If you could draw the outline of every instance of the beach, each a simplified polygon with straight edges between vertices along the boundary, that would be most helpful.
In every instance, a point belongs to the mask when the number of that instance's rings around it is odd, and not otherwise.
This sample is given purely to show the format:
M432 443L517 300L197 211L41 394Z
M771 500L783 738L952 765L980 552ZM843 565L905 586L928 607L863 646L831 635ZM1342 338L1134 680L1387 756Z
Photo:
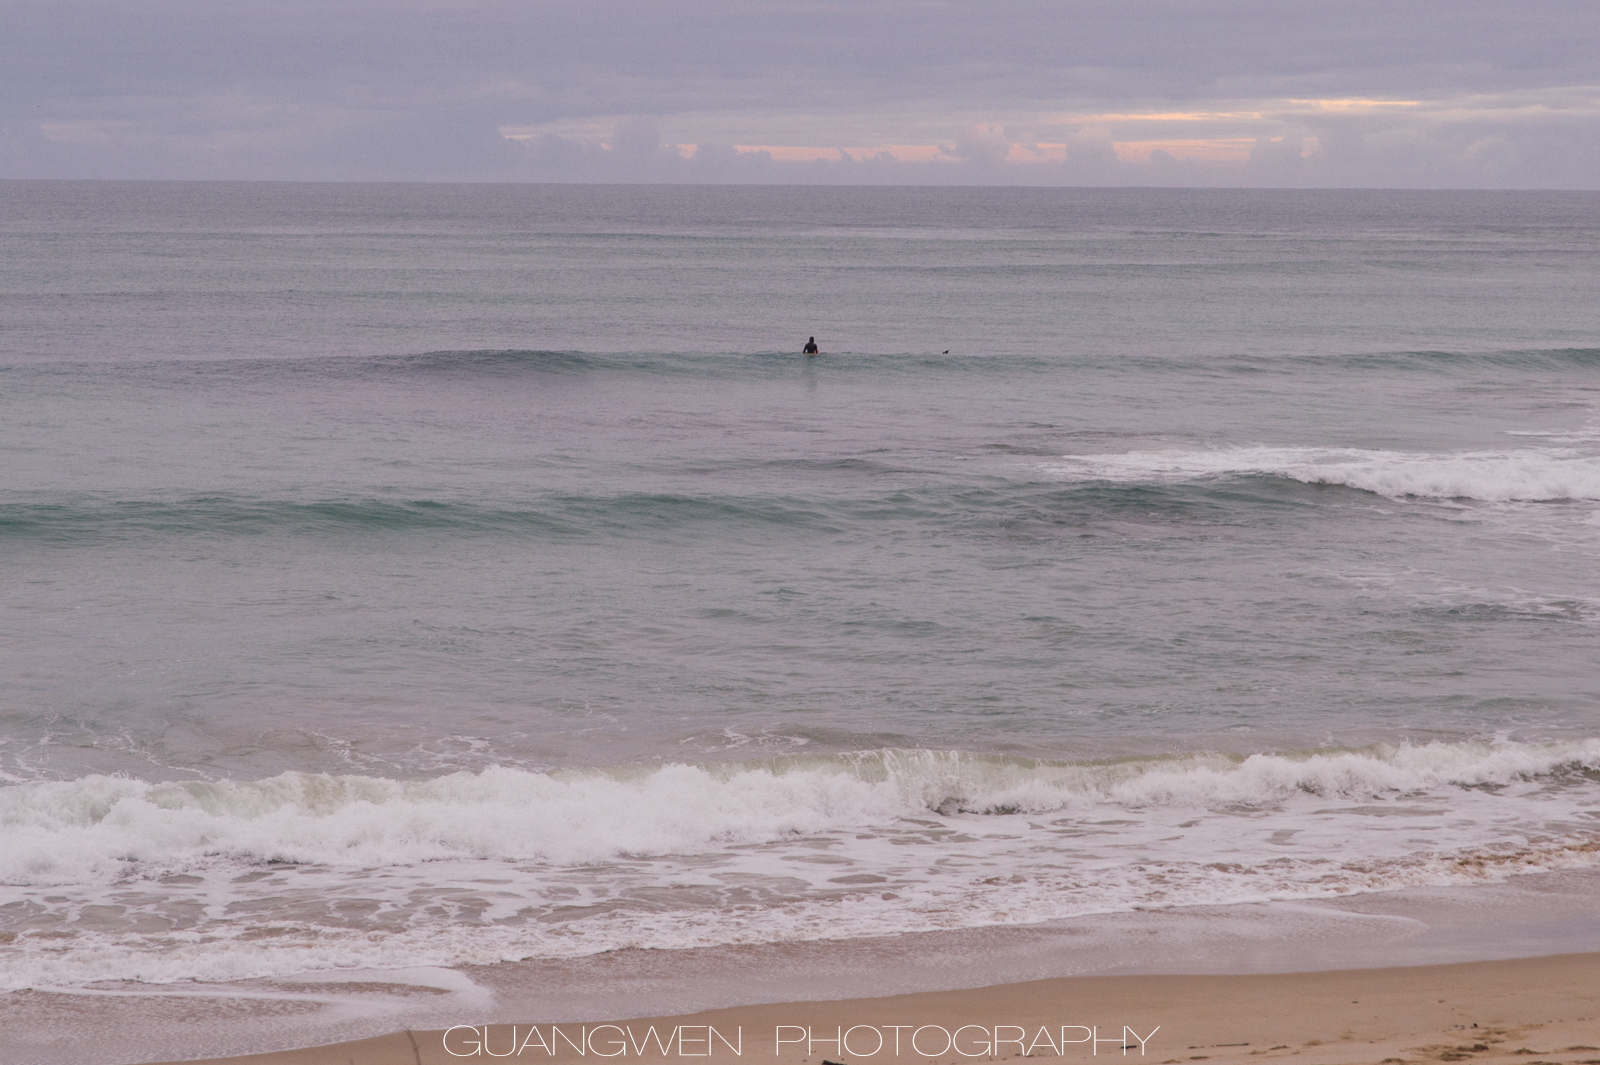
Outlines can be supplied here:
M1136 976L1057 979L950 992L745 1007L672 1017L596 1019L588 1024L501 1025L404 1032L354 1042L223 1060L247 1065L440 1065L465 1058L562 1059L602 1056L659 1060L699 1057L804 1062L933 1061L1129 1057L1166 1064L1200 1061L1229 1065L1281 1060L1320 1065L1378 1065L1401 1062L1488 1062L1590 1065L1600 1058L1600 953L1436 966L1247 976Z
M1179 1048L1170 1026L1158 1061L1263 1051L1282 1042L1299 1051L1314 1038L1328 1044L1408 1039L1407 1047L1431 1045L1418 1033L1459 1023L1519 1030L1534 1023L1593 1024L1593 1009L1538 1011L1554 1004L1595 1000L1589 968L1600 949L1600 916L1592 902L1600 876L1581 872L1534 875L1472 888L1414 889L1313 904L1267 904L1113 914L1039 926L683 951L629 950L564 961L546 959L444 970L313 972L295 978L215 984L109 985L66 992L22 992L0 1000L0 1015L18 1059L53 1064L225 1059L357 1062L417 1043L466 1053L475 1040L500 1055L516 1026L523 1059L555 1041L556 1055L602 1056L607 1022L633 1026L635 1057L652 1022L656 1046L680 1025L709 1024L750 1058L782 1055L800 1060L888 1060L815 1044L818 1053L795 1055L798 1024L818 1035L831 1026L963 1025L1029 1024L1029 1043L1047 1025L1062 1056L1081 1050L1082 1025L1106 1031L1113 1006L1145 1023L1147 1003L1189 1033ZM1376 989L1347 996L1380 1009L1363 1013L1327 989L1345 981ZM1488 1011L1462 1021L1453 1012L1471 1001ZM1217 1026L1255 1027L1253 1036L1216 1035ZM1418 989L1454 987L1442 1005ZM850 1039L854 1052L871 1046L865 1029ZM918 1040L931 1052L938 1033L931 1029ZM1510 992L1519 1021L1499 1007ZM155 1056L148 1048L165 1045L182 1052ZM1560 1047L1597 1041L1575 1035Z

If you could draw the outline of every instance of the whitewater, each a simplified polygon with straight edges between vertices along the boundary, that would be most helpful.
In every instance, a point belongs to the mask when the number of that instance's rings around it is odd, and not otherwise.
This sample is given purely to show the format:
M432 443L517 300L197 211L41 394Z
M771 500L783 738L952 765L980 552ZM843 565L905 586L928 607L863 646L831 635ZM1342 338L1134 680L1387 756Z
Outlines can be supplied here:
M1560 744L1475 743L1240 757L1201 755L1072 765L927 750L631 770L540 773L502 768L415 781L289 773L254 782L147 783L113 777L13 786L0 794L0 825L11 844L0 870L8 906L79 928L75 949L26 939L6 970L12 988L110 980L238 979L293 975L311 965L360 969L477 964L618 950L873 936L944 928L1033 923L1143 908L1321 898L1418 885L1447 885L1600 865L1600 741ZM672 906L654 896L697 880ZM125 904L154 890L164 896L159 906ZM354 918L340 902L365 902Z
M1416 497L1494 502L1600 500L1600 456L1577 448L1528 447L1498 451L1443 453L1410 453L1349 448L1281 448L1247 447L1195 452L1138 452L1080 457L1056 467L1063 476L1111 480L1188 480L1205 477L1262 475L1281 477L1309 484L1342 485L1393 498Z

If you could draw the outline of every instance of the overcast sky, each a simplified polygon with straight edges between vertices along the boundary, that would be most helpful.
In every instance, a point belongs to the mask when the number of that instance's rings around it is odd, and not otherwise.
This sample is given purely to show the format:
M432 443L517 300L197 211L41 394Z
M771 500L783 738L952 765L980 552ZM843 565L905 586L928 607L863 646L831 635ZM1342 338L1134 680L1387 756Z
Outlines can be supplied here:
M0 0L0 177L365 180L709 181L1600 188L1600 0L960 0L280 0Z

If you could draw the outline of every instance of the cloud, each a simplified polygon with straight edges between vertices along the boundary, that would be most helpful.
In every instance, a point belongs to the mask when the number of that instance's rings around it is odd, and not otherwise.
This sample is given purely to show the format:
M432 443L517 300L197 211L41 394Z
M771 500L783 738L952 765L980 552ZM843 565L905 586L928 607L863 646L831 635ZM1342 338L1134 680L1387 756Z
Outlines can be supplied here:
M997 172L1004 164L1011 151L1013 142L1007 137L1003 128L995 125L970 125L964 127L957 133L953 150L947 153L967 164L968 169Z
M924 0L356 0L220 6L209 0L8 0L0 72L0 176L623 181L885 181L1011 183L1389 184L1597 187L1600 132L1600 5L1584 0L1285 3L1280 0L1130 0L1115 4Z

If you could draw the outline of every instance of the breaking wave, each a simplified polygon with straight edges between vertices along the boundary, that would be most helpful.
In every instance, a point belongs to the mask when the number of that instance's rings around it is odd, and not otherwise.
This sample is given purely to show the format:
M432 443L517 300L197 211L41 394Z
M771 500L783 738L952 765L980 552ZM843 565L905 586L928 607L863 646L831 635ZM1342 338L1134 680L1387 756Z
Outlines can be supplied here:
M416 780L292 773L255 781L148 782L108 776L14 784L0 790L0 939L9 945L3 987L69 987L109 980L234 980L339 968L440 966L587 955L614 950L833 939L1047 921L1143 908L1322 898L1418 885L1471 884L1522 873L1600 865L1600 739L1556 744L1454 743L1241 756L1218 754L1076 763L932 750L891 750L734 763L540 772L505 768Z
M366 867L455 858L576 862L644 855L685 854L932 814L1048 814L1102 809L1274 807L1299 797L1352 801L1577 777L1591 779L1600 769L1600 739L1544 745L1474 743L1413 745L1298 754L1194 755L1097 763L1062 763L955 752L896 750L739 763L543 772L499 767L415 781L291 772L259 781L148 782L110 776L17 784L0 789L0 883L67 883L121 876L130 862L173 868L208 857Z
M1266 475L1317 485L1340 485L1392 498L1472 499L1493 502L1600 500L1600 457L1571 448L1529 448L1496 452L1416 453L1350 448L1300 448L1240 447L1198 451L1147 451L1071 457L1050 469L1073 479L1123 481L1181 481L1228 476Z

